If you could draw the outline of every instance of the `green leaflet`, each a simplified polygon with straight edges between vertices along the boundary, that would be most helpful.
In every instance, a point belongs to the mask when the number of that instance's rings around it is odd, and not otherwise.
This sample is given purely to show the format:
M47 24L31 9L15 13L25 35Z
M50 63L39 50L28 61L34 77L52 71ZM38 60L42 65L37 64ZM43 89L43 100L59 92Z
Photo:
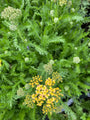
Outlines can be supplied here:
M53 43L64 43L65 41L65 39L61 36L57 36L52 38L51 37L48 41L48 44Z
M62 16L62 20L65 22L68 22L76 20L76 22L79 22L84 20L85 19L81 16L77 15L72 16L71 14L71 16L67 15L66 16Z
M47 51L40 47L40 46L33 43L30 43L30 46L35 48L36 51L41 55L47 55L49 53Z

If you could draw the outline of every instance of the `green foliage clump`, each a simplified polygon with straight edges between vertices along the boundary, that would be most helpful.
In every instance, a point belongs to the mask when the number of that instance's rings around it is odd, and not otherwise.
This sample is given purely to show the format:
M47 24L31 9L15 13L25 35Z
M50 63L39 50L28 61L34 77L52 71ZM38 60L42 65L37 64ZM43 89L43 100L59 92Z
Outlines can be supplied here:
M90 89L89 85L90 77L89 78L90 71L89 67L90 59L90 40L89 35L90 29L87 31L81 27L83 23L84 24L89 22L89 17L85 14L87 14L87 10L90 2L89 0L77 0L79 1L73 0L15 0L0 0L0 120L41 120L45 119L46 115L44 115L39 107L34 106L34 108L29 108L23 105L23 102L27 93L31 94L32 92L31 88L27 90L25 89L25 85L29 83L32 77L37 75L41 75L44 81L47 77L51 77L52 71L57 71L62 78L63 83L59 83L55 86L59 87L64 95L58 104L59 106L62 105L65 110L65 114L58 114L63 110L61 109L58 113L54 113L51 115L48 114L48 118L51 120L60 120L58 119L67 120L89 120L90 118L89 113L90 107L88 106L89 102L84 100L80 101L78 100L83 91L87 95L89 89ZM70 98L74 98L74 105L71 107L67 106L66 102L63 101L64 98L67 102ZM45 69L45 65L49 65L47 64L51 61L49 60L53 60L53 64L48 67L50 74ZM86 114L82 109L86 109L87 110ZM18 95L21 89L22 94Z

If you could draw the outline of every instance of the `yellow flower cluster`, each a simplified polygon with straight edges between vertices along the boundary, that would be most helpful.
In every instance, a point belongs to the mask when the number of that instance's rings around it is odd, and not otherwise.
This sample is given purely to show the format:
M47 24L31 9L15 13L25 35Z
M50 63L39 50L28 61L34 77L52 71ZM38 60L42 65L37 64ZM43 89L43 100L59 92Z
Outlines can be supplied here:
M52 113L55 108L55 103L58 103L59 99L60 101L60 96L63 96L63 94L59 93L62 91L57 87L58 88L53 88L51 87L55 84L55 80L53 83L53 80L50 78L48 78L47 80L46 78L45 85L38 85L36 88L35 94L32 94L31 98L32 98L33 103L36 103L38 107L39 106L43 106L41 105L46 102L46 105L45 103L42 110L44 114L46 113L47 115L48 112Z
M42 110L43 112L43 114L47 114L48 113L52 114L52 112L55 112L55 108L56 108L54 104L53 103L52 101L51 103L47 104L44 105Z
M16 9L12 7L9 6L5 8L1 13L1 18L3 18L7 20L8 19L10 21L14 21L19 18L22 14L21 10L20 9Z
M47 87L44 85L38 85L36 88L35 94L34 94L31 96L33 100L34 104L36 102L38 106L42 106L42 105L44 102L49 96Z
M1 63L2 61L0 59L0 66L1 68Z
M32 87L32 88L36 86L37 85L39 85L39 82L42 82L42 77L38 75L38 76L33 77L33 80L30 81L29 85L33 86Z
M52 75L52 79L56 81L57 83L62 82L62 78L58 72L53 72Z
M55 82L55 80L50 78L48 78L47 80L46 78L45 85L51 86L54 86Z
M31 95L26 95L26 97L24 101L23 105L27 105L28 107L33 108L34 107L34 103L32 101Z
M55 88L54 86L57 79L60 79L59 81L61 81L61 76L60 77L59 73L56 72L55 74L54 72L52 78L55 78L53 79L50 78L50 77L46 79L45 84L43 85L39 84L39 82L42 82L42 77L40 76L41 77L37 76L33 77L33 80L30 81L29 85L31 85L33 89L34 86L36 86L35 93L34 93L31 95L27 95L24 103L29 107L33 105L34 104L36 104L38 106L43 106L42 110L43 112L43 114L48 114L48 113L52 114L52 112L55 112L57 103L58 103L61 98L62 95L63 97L63 94L62 94L60 89L57 87ZM55 77L56 75L56 79Z
M47 93L51 96L46 100L46 104L44 105L42 110L44 114L47 113L45 114L50 113L51 115L53 111L54 113L56 108L55 104L58 103L61 98L59 97L64 95L60 93L62 91L57 87L58 88L54 88L50 87L49 89L49 93Z

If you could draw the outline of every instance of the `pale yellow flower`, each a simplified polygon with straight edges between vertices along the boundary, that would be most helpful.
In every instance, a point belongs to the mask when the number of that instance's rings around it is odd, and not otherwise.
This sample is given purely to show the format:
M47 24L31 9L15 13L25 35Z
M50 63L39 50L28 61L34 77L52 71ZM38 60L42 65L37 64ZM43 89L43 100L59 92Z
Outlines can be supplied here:
M78 63L80 62L80 58L78 57L74 57L73 59L73 63L79 64Z
M17 96L21 96L21 97L25 95L23 94L25 94L23 89L21 88L20 87L17 91Z

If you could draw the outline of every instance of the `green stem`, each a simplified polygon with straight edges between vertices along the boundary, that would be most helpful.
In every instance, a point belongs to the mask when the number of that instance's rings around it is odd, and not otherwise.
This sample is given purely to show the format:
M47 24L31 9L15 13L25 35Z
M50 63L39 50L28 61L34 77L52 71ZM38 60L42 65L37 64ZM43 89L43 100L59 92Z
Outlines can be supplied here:
M80 73L80 67L78 63L76 66L76 72L79 73Z
M48 116L49 120L51 120L51 116L49 112Z
M24 40L19 29L17 30L19 35L19 36L24 43Z
M43 120L45 120L46 116L46 115L45 113L42 119Z

